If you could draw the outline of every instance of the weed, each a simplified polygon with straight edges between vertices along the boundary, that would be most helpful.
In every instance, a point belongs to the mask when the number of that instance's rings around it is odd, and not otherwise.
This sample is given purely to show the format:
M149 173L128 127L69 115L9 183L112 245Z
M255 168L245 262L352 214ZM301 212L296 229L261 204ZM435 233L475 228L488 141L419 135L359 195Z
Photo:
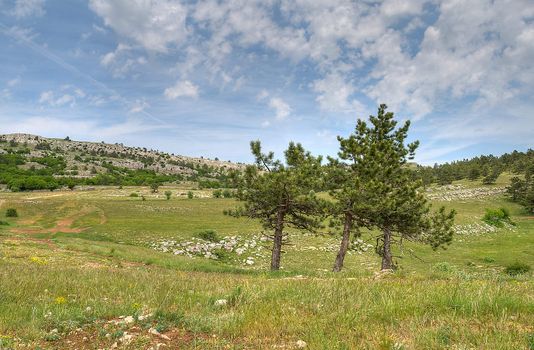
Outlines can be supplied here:
M204 230L196 234L197 237L204 240L212 242L219 242L220 240L220 238L215 230L207 229L209 230Z
M527 273L531 270L530 266L524 263L516 261L505 268L505 273L509 274L507 275L515 276Z
M6 212L5 216L8 217L17 217L19 216L17 210L14 208L8 208L6 211Z

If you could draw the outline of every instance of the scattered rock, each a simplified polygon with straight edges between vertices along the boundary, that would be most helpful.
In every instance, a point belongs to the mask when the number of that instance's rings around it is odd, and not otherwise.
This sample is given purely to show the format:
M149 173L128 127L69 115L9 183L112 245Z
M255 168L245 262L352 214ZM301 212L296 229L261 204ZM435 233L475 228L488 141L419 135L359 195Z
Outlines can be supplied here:
M298 340L296 343L296 345L298 349L302 349L307 347L307 343L306 342L302 340Z
M218 299L220 300L216 300L214 304L217 306L222 306L227 305L227 302L229 302L225 299Z

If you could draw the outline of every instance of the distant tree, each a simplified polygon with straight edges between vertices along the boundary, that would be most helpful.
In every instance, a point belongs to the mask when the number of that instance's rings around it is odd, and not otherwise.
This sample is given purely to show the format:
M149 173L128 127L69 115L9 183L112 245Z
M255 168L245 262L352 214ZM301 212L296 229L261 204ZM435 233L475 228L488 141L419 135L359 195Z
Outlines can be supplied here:
M530 167L526 167L524 179L517 177L512 178L510 184L507 188L507 193L511 196L511 200L520 204L530 213L534 213L534 163Z
M488 174L483 178L482 183L486 185L488 185L495 184L497 179L499 176L501 172L498 168L495 168L488 172Z
M172 192L168 190L169 191L165 191L165 193L164 193L166 197L167 200L170 200L172 193Z
M150 185L150 186L152 193L157 193L159 191L160 183L156 182L152 182Z
M14 208L8 208L6 211L6 212L5 216L8 217L18 217L18 213L16 209Z
M71 141L70 137L68 136L66 136L64 140L67 141Z
M480 171L477 166L473 167L469 170L468 179L472 181L478 180L477 179L481 176Z
M271 270L279 270L283 244L287 237L286 227L312 231L319 227L321 222L319 215L322 211L323 201L316 197L315 192L321 177L321 157L314 157L299 144L290 143L288 148L285 152L285 165L280 160L275 160L273 152L266 154L262 152L260 141L253 141L250 146L256 161L256 165L247 167L244 173L238 180L237 198L245 204L229 214L236 216L245 216L259 219L265 228L273 232L272 237L273 243L271 261Z

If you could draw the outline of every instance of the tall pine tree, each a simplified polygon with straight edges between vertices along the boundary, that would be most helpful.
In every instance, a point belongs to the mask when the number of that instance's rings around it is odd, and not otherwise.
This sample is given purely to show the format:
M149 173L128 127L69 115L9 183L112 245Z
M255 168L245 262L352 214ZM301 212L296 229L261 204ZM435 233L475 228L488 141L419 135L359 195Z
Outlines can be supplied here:
M435 249L452 241L452 225L455 215L454 211L446 213L444 208L432 214L423 193L422 182L413 178L413 171L407 165L407 161L413 159L419 142L405 144L410 124L409 120L398 129L393 113L386 111L387 105L380 105L377 116L370 116L369 123L358 119L355 132L345 139L340 137L340 158L345 164L345 175L340 177L339 187L331 193L337 200L338 213L345 212L345 230L334 268L335 272L341 268L347 239L347 227L351 228L355 222L359 225L378 228L382 233L376 237L376 251L382 258L382 270L395 268L392 246L405 240L419 241L429 244Z
M282 247L288 235L287 228L293 228L313 231L321 225L321 214L324 202L315 196L315 190L319 187L322 180L321 157L314 157L299 144L290 143L288 148L285 152L285 164L278 160L275 161L273 152L266 154L262 152L260 141L253 141L250 146L256 162L255 166L248 166L242 176L237 179L238 190L237 198L245 204L229 214L236 216L245 216L259 219L266 230L272 231L270 237L273 241L271 264L271 270L278 270L280 266Z

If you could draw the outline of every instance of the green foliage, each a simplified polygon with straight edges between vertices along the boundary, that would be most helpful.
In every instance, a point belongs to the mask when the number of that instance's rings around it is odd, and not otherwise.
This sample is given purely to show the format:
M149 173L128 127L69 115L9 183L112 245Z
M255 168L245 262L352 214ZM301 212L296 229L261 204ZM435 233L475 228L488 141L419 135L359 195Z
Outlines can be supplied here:
M166 192L164 193L167 200L170 200L171 199L172 193L171 191L167 190L168 191L164 191Z
M512 276L515 276L529 272L532 268L527 264L520 262L516 261L505 268L505 273Z
M150 186L152 193L157 193L159 190L160 183L156 182L152 182L150 185Z
M10 224L8 222L0 220L0 226L7 226Z
M497 209L487 209L482 219L485 222L491 225L498 227L502 227L506 224L515 225L515 224L511 219L509 211L507 208L502 207Z
M530 213L534 213L534 176L532 175L534 172L534 163L531 167L527 168L524 175L523 179L516 177L512 178L510 184L507 188L507 192L510 196L512 201L516 202L524 206L526 210Z
M188 191L187 194L188 199L193 199L194 197L194 193L192 191Z
M16 209L14 208L8 208L6 211L6 212L5 216L8 217L18 217L18 213Z
M430 208L421 190L423 182L413 179L413 171L407 166L407 162L412 159L419 144L417 141L405 145L410 124L409 120L398 128L392 112L386 112L387 106L383 104L379 107L377 116L369 116L369 124L359 118L354 133L347 138L338 137L340 144L339 156L344 163L331 159L330 182L336 185L330 192L337 201L333 206L335 215L345 217L345 227L357 226L376 227L384 233L377 240L376 252L382 256L382 268L393 268L391 245L399 241L408 240L425 242L435 249L451 242L455 212L446 213L444 207L434 214L430 214ZM346 222L349 215L352 221Z
M212 194L214 198L221 198L222 196L222 191L218 189L214 191L213 192Z
M200 232L197 233L196 236L201 239L212 242L219 242L220 240L220 238L215 230L213 230L207 229L209 230L204 230Z
M252 141L250 145L252 153L255 158L256 165L247 167L245 173L235 179L238 185L237 198L245 204L233 211L232 215L259 219L265 229L273 231L273 248L271 266L272 271L280 268L281 247L284 239L287 235L286 227L292 227L296 229L313 231L321 225L322 218L318 215L322 213L323 201L316 196L315 192L321 185L322 174L321 157L314 157L299 144L291 142L285 152L285 165L280 161L274 159L274 153L270 152L266 154L262 152L260 141Z
M131 197L135 198L139 197L139 194L134 192L130 194L129 197Z

